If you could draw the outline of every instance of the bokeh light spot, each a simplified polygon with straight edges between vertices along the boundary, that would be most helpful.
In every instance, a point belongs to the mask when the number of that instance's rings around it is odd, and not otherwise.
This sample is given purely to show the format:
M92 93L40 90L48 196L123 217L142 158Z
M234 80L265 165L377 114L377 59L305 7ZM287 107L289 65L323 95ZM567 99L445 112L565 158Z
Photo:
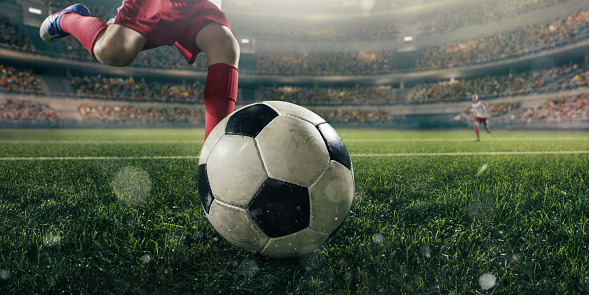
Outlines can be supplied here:
M143 255L140 259L140 260L142 264L146 264L150 263L151 259L150 255L147 254Z
M44 237L44 244L48 247L59 245L61 241L61 236L58 235L50 232L51 233L47 233Z
M10 271L6 269L2 269L1 271L0 269L0 278L6 280L8 280L10 277Z
M496 283L497 279L496 278L493 274L489 273L483 273L479 278L479 283L480 287L484 290L488 290L494 287Z
M147 172L135 167L126 167L117 172L113 182L113 189L119 201L129 204L134 204L144 202L150 194L152 183Z

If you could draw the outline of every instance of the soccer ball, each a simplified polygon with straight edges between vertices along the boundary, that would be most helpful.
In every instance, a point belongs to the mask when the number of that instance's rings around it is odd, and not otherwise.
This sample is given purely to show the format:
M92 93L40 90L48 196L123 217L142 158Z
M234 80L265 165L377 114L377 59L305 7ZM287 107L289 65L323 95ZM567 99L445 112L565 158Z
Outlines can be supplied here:
M234 112L220 122L209 135L200 153L198 172L198 191L206 217L219 234L234 245L242 249L275 258L300 256L321 247L340 226L347 216L353 200L354 190L354 180L351 159L343 142L333 127L319 116L307 109L291 103L275 101L250 104Z

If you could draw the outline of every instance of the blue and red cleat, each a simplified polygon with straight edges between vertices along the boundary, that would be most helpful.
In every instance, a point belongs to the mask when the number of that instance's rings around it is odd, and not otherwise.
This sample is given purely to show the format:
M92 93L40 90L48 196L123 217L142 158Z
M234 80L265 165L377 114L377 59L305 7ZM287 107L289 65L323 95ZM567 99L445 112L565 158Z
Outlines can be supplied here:
M74 4L61 11L53 14L47 17L43 22L39 30L40 36L44 41L49 42L54 42L59 40L64 37L70 34L65 32L61 28L59 23L62 16L66 13L77 13L83 16L90 16L90 12L88 8L81 4Z

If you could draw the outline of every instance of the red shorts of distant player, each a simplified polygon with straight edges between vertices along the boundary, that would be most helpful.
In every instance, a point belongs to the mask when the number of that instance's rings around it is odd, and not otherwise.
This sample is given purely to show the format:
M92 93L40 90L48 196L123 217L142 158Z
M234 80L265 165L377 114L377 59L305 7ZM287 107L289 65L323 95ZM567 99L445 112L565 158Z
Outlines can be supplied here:
M475 117L475 122L479 123L488 124L488 118Z
M198 31L205 25L210 22L215 22L230 28L227 20L223 12L221 12L217 6L207 1L201 0L173 0L169 1L153 0L125 0L122 7L119 10L114 20L114 24L124 25L140 33L148 39L142 50L146 50L166 45L170 46L174 45L188 62L189 64L193 64L200 49L194 45L194 39Z

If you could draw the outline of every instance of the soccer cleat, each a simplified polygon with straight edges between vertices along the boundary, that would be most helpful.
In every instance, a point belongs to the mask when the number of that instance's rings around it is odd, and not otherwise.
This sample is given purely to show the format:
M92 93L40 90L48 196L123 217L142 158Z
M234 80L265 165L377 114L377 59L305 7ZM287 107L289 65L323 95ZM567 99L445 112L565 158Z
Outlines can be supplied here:
M490 130L486 130L489 135L491 132Z
M477 139L473 140L473 142L479 142L480 140L481 139Z
M47 42L54 42L60 40L60 39L69 35L69 33L65 33L61 28L59 23L62 16L66 13L77 13L83 16L90 16L90 12L88 8L81 4L74 4L61 11L53 14L47 17L43 22L39 30L40 37Z

